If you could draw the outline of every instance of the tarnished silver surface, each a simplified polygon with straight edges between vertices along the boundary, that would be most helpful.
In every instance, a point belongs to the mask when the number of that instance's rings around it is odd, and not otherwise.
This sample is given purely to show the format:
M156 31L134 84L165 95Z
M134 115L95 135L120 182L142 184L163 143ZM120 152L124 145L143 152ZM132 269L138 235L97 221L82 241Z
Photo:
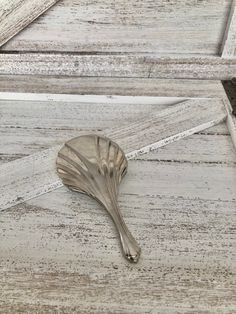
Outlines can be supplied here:
M124 255L130 262L137 262L139 258L141 250L136 241L129 231L121 215L117 200L118 190L119 184L126 173L128 163L124 153L119 146L108 138L95 135L86 135L74 138L65 143L59 152L58 157L56 162L58 174L66 186L75 191L85 193L91 196L104 206L111 216L115 224L119 234Z

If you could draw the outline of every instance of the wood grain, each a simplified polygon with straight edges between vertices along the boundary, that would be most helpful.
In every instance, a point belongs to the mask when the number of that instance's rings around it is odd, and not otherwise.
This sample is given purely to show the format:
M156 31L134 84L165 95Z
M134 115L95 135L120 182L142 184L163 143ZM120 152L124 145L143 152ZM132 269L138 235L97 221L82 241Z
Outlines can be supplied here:
M93 97L89 96L67 95L63 95L27 94L27 100L25 94L15 93L2 93L0 96L0 111L2 116L0 118L0 163L14 160L51 147L78 135L78 132L101 132L114 126L121 127L128 123L136 121L142 116L150 116L153 111L167 109L170 105L185 98L171 97L146 97L98 96ZM178 88L180 94L184 95L184 87L189 87L193 89L185 92L185 94L193 96L199 91L199 95L206 96L207 92L203 87L198 88L198 84L185 84L184 80L183 87L179 84L169 84L167 87L164 83L158 88L153 86L153 93L156 95L164 93L170 95L174 95L174 90L178 95ZM212 146L211 141L217 139L222 145L226 144L224 138L230 135L224 123L201 132L206 134L206 138L202 140L202 158ZM222 86L211 80L210 86L214 86L217 90L216 94L222 95L221 90ZM230 148L225 146L225 156ZM192 147L194 151L194 140ZM199 159L201 155L199 152ZM184 157L184 151L182 153Z
M1 46L23 29L33 21L39 16L47 10L59 0L40 0L42 1L34 0L16 0L12 1L6 0L2 0L0 4L0 46Z
M170 79L174 78L205 79L230 79L235 76L236 68L236 59L231 60L213 56L211 57L187 56L179 58L175 56L163 57L147 55L128 54L126 55L95 55L61 54L42 54L38 53L34 54L30 53L22 54L9 53L11 54L0 54L0 74L35 75L51 75L74 76L125 77L167 78Z
M229 16L227 25L223 41L222 50L222 57L225 58L231 58L236 57L236 1L234 0L233 0L231 8L231 11Z
M161 111L152 112L151 117L144 116L144 118L136 122L130 123L125 127L113 129L104 133L118 143L124 150L129 159L185 137L219 123L227 116L222 101L215 99L197 99L195 100L189 100ZM61 186L61 184L55 172L55 158L60 146L57 146L48 150L5 164L1 166L0 178L1 186L0 191L3 196L0 202L0 208L4 209L28 199L32 198Z
M164 150L162 148L158 148L160 159L159 161L168 161L169 155L173 154L174 160L181 162L186 162L186 156L193 162L198 163L202 162L209 163L219 162L220 163L234 163L234 158L231 158L233 152L235 151L233 145L229 139L229 135L225 134L219 134L218 130L212 129L207 129L205 134L201 133L182 139L182 144L181 148L173 143ZM47 149L61 143L61 141L65 141L78 135L78 131L54 131L46 130L42 132L36 132L29 129L22 129L18 135L10 129L4 133L0 128L1 137L0 150L0 165L38 152L41 150ZM143 159L149 158L152 159L152 152L147 155L143 155ZM218 145L222 147L221 151L214 145L217 140ZM86 131L92 133L95 129L89 130ZM220 127L225 128L225 124L220 125Z
M5 211L1 212L0 245L0 279L4 287L0 294L1 311L6 314L18 312L51 313L79 313L144 314L173 313L198 314L233 313L235 308L235 231L235 181L236 169L235 165L224 165L200 163L192 163L193 155L189 159L186 154L186 163L170 162L161 162L158 149L148 161L139 160L131 161L128 176L121 187L119 200L125 220L141 245L143 252L139 264L131 266L122 258L113 226L106 212L96 203L88 197L61 188ZM213 149L211 159L218 158L214 151L218 150L221 156L225 151L217 141L212 141ZM197 141L194 159L198 159L201 142ZM182 149L182 140L174 144L177 150ZM175 154L173 150L167 159L172 160ZM230 158L235 158L234 154L229 152ZM191 151L191 143L187 150Z
M66 94L109 95L142 96L175 97L192 97L221 98L225 96L225 91L220 82L216 80L212 80L168 79L142 78L136 78L135 80L132 78L98 77L55 76L23 75L0 75L0 92L17 93L31 93Z
M227 109L227 118L226 122L229 132L231 136L232 141L234 145L236 151L236 116L232 113L233 111L232 106L226 96L224 100L226 111Z
M87 0L62 0L20 34L7 44L4 49L10 51L35 51L86 52L127 53L141 53L176 54L180 55L184 52L189 54L217 55L219 52L232 0L206 0L202 1L198 0L145 1L141 0L120 1L100 0L95 1ZM36 4L40 2L33 0Z

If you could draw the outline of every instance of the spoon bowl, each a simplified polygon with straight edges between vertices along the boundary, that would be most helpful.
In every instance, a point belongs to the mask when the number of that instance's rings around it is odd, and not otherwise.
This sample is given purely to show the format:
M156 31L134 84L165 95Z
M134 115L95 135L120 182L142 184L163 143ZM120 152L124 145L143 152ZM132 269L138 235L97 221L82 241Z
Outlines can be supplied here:
M56 162L57 172L63 183L65 185L74 191L87 194L97 200L108 212L112 218L118 231L124 255L130 262L137 262L139 258L141 250L136 241L128 229L121 214L117 201L119 184L127 171L128 162L122 149L113 141L106 137L90 134L92 135L85 135L74 138L65 143L59 152Z

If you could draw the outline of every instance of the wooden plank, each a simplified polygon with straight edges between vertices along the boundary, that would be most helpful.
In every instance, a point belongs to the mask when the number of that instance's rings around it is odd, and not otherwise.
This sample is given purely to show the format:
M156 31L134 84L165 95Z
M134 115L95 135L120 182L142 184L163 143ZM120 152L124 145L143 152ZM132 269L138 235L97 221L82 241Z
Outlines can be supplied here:
M0 46L1 46L23 29L43 13L47 10L59 0L16 0L12 1L6 0L2 0L0 4Z
M228 164L226 165L236 164L236 156L234 147L229 135L211 134L195 134L186 138L181 141L181 146L177 141L171 144L160 148L156 151L143 155L137 157L136 159L141 160L155 160L159 162L168 162L191 163L195 163L220 164Z
M236 71L236 59L232 60L220 58L216 56L206 57L192 56L194 57L183 56L179 58L175 56L163 57L146 54L146 55L129 54L125 55L113 54L104 55L54 54L29 53L23 54L10 53L10 54L0 54L0 74L6 74L29 75L48 75L81 76L126 77L166 78L171 79L175 78L204 79L216 79L220 80L234 78Z
M236 57L236 0L233 0L230 14L229 16L227 25L223 41L222 48L222 55L220 55L224 58L231 58Z
M147 313L152 311L158 313L172 313L180 309L185 313L228 313L233 312L235 305L234 292L235 288L232 274L235 270L234 236L233 231L235 202L231 201L225 202L196 199L157 197L149 195L128 195L121 194L120 201L126 221L142 246L143 254L138 265L134 268L124 262L120 253L111 223L104 211L88 199L65 190L58 190L32 201L31 204L23 204L0 214L4 228L0 230L2 240L0 245L2 253L0 259L1 264L0 279L5 284L0 299L4 313L12 313L31 309L35 312L62 311L69 313L79 312L88 313ZM189 183L182 175L186 189Z
M115 125L120 127L127 123L132 122L140 118L140 116L150 115L152 111L165 109L170 105L185 99L177 97L141 97L113 96L66 95L40 94L0 93L0 110L1 114L0 119L0 163L16 159L53 146L78 135L78 132L100 132Z
M233 113L232 115L232 107L227 97L227 95L224 99L225 106L227 111L227 116L226 123L228 127L229 132L231 136L232 141L234 145L236 151L236 117Z
M112 77L108 78L104 77L81 77L71 76L72 77L61 76L15 75L0 75L0 92L21 93L37 93L60 94L71 94L102 95L113 95L136 96L182 97L192 98L193 97L219 98L224 96L225 92L220 81L211 80L169 79L141 78L116 78Z
M91 132L98 132L114 126L120 127L127 123L133 122L141 116L150 115L153 111L165 109L172 104L186 98L166 97L126 97L110 95L106 96L98 96L64 95L40 94L0 93L0 110L1 114L0 121L0 163L4 163L8 161L14 160L61 143L73 137L77 136L78 132L84 131ZM222 93L222 85L215 81L211 81L206 86L200 82L200 90L198 87L198 81L189 85L187 81L180 82L175 80L170 81L168 87L161 81L161 85L159 89L153 85L153 94L162 95L162 89L166 88L163 94L173 95L173 90L183 96L188 92L191 97L198 93L203 96L207 96L207 87L210 86L218 91L219 96L225 96L224 90ZM212 128L202 131L208 135L228 135L228 130L224 124L220 124ZM180 84L170 84L174 81ZM189 92L188 88L192 88Z
M56 311L70 313L80 312L87 313L126 313L130 314L157 313L174 313L181 310L182 313L232 313L236 305L234 296L235 288L234 280L235 266L235 236L234 232L235 218L235 183L236 167L227 165L194 164L188 163L158 163L155 158L151 161L131 161L127 179L121 187L119 202L128 225L141 245L143 253L139 262L135 267L125 261L119 251L114 229L106 212L90 198L61 188L5 211L1 212L0 245L1 254L0 259L1 266L0 279L4 286L0 299L5 314L29 310L43 313ZM213 145L218 146L217 140Z
M103 129L106 127L113 127L116 121L125 122L129 123L130 119L134 121L145 115L149 115L152 111L165 109L174 104L186 100L186 98L172 97L142 97L112 96L74 95L30 94L5 94L3 95L0 94L0 109L1 113L0 122L1 127L12 128L19 128L60 130L65 129L69 130L92 129Z
M3 49L17 51L39 51L88 52L125 53L129 52L138 53L180 54L184 53L193 54L218 55L228 14L232 0L220 0L188 1L184 0L160 1L152 1L132 0L128 2L118 1L114 3L109 0L99 0L92 2L85 0L62 0L42 17L6 45Z
M86 129L76 130L54 130L42 129L38 130L26 129L0 129L0 136L1 140L0 145L0 164L15 160L38 152L59 144L64 141L68 140L78 135L78 132L82 132ZM192 156L192 162L206 162L213 163L219 161L219 163L231 163L236 161L231 158L229 152L235 151L232 144L228 139L229 135L224 133L222 134L218 133L219 128L216 130L211 128L206 130L206 134L202 133L191 136L183 140L181 149L176 150L177 144L168 145L165 149L158 149L160 161L168 160L168 156L172 155L172 158L181 162L185 162L186 156ZM105 128L99 131L93 128L86 128L87 133L97 132L96 133L104 131ZM144 154L142 158L152 158L152 152L147 155ZM216 140L220 145L216 147L214 144ZM196 149L199 149L198 154L196 154ZM117 123L117 125L124 125L121 123ZM190 151L186 150L189 146ZM225 123L221 128L225 127ZM195 146L197 142L199 145Z
M223 121L226 115L224 106L221 100L214 99L208 100L201 99L197 100L189 100L160 112L153 112L150 118L145 117L141 120L137 122L131 123L125 127L104 132L108 136L119 143L126 153L127 158L133 158L140 154L145 153L162 146L185 137ZM19 203L23 201L47 192L62 185L55 172L55 159L59 148L58 146L48 150L5 164L1 166L0 178L1 186L0 191L3 196L1 199L0 208L3 209Z
M122 127L124 124L136 121L141 116L150 115L153 111L165 109L184 98L166 97L143 97L101 96L96 97L76 95L71 96L65 95L40 94L32 95L2 93L0 96L0 110L1 114L0 121L0 164L26 156L51 147L78 135L78 132L100 132L113 127L115 122L116 127ZM206 138L202 140L202 156L207 157L207 150L212 147L211 140L217 138L225 149L224 160L230 148L224 146L224 138L228 136L228 130L224 124L220 124L212 128L201 132L206 133ZM220 85L212 81L220 94ZM194 88L193 94L197 93L197 87ZM168 85L168 90L172 89L172 85ZM219 151L215 153L219 156Z

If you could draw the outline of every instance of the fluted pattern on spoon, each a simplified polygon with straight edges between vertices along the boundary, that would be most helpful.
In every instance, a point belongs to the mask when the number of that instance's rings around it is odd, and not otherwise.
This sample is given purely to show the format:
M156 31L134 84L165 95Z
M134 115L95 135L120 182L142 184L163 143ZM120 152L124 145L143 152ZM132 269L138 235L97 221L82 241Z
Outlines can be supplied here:
M86 193L94 198L103 205L110 214L118 230L124 254L129 261L137 262L140 254L140 249L137 243L129 231L120 213L117 201L118 189L120 181L126 173L127 169L127 160L124 153L117 144L107 138L95 135L85 135L68 141L58 153L57 164L57 171L63 182L66 185L74 191Z

